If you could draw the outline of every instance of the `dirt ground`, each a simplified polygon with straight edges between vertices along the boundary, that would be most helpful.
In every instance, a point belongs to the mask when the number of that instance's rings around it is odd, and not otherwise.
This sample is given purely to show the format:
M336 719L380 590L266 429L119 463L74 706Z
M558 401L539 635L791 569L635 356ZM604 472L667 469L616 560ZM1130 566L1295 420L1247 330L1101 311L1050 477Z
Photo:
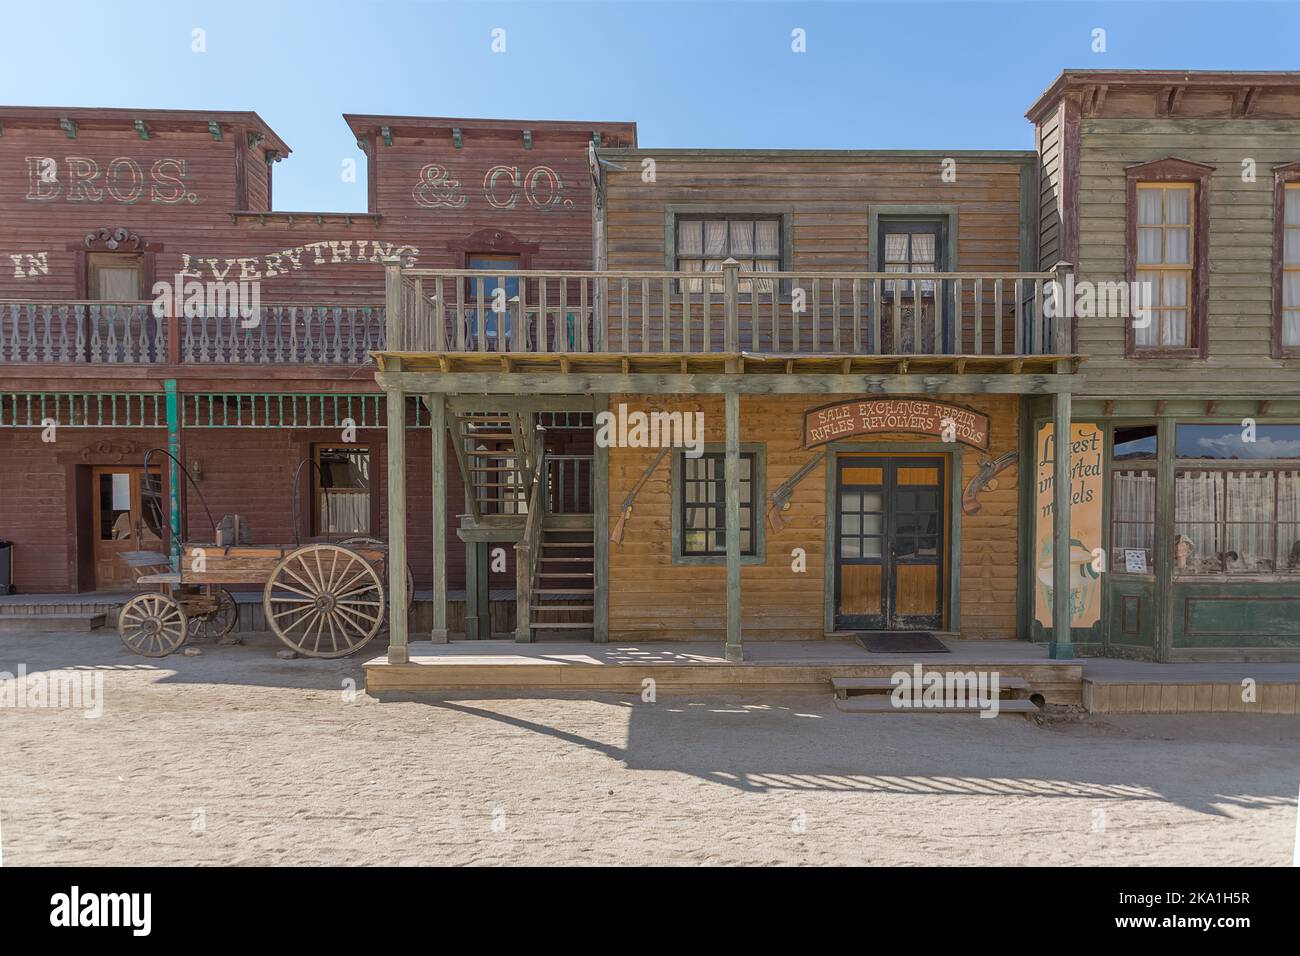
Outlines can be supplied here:
M415 701L380 702L364 695L359 661L276 660L270 640L152 662L126 653L110 630L76 636L0 636L0 671L88 667L104 672L104 713L94 720L72 710L0 708L0 848L8 865L83 864L1128 864L1287 865L1294 853L1300 780L1300 722L1292 717L1239 716L1110 718L1041 726L1017 717L842 715L826 696L693 697L662 695L652 704L633 697L447 695Z

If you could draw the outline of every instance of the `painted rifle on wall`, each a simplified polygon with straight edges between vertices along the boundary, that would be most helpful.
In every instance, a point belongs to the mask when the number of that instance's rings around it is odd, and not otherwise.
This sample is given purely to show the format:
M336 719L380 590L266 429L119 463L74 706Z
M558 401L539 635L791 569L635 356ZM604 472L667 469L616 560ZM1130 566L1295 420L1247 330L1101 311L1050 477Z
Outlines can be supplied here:
M794 475L772 492L769 498L770 502L766 517L774 533L783 530L785 523L781 515L783 511L788 510L795 487L825 459L825 451L819 453L811 459Z
M627 522L631 515L634 502L636 497L658 467L671 448L667 447L662 448L622 502L620 510L620 515L613 528L610 537L610 541L617 544L621 544Z

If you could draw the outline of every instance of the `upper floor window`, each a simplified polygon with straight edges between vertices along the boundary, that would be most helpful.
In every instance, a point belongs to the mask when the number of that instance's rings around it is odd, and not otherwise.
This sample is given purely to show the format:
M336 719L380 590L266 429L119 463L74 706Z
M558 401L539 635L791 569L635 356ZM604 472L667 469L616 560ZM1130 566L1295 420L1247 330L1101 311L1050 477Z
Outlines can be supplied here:
M1278 251L1281 259L1278 279L1280 288L1276 290L1280 308L1275 339L1283 350L1298 350L1284 354L1300 354L1300 164L1293 164L1279 171L1279 222Z
M742 272L772 272L781 270L781 221L779 217L740 216L678 217L676 221L676 267L679 272L721 272L724 261L730 258L737 261ZM739 292L772 292L772 283L765 281L740 280ZM704 291L705 279L684 281L685 291L696 293ZM708 280L710 293L724 292L724 280L719 277Z
M1208 206L1207 194L1213 167L1174 158L1170 158L1126 168L1127 188L1126 215L1127 222L1126 279L1139 287L1148 311L1141 310L1135 296L1130 296L1130 314L1124 317L1126 354L1133 356L1203 357L1207 354Z
M930 273L946 271L947 265L944 250L946 239L946 223L937 220L927 221L885 220L880 221L877 245L879 252L879 270L888 273ZM925 280L921 282L921 293L933 294L934 280ZM885 280L883 290L887 295L895 291L895 280ZM911 295L911 282L899 282L903 295Z
M1190 307L1193 276L1193 259L1194 237L1192 223L1196 187L1189 183L1140 183L1137 187L1137 281L1147 285L1151 310L1149 325L1135 327L1135 343L1138 348L1161 347L1186 348L1190 340Z

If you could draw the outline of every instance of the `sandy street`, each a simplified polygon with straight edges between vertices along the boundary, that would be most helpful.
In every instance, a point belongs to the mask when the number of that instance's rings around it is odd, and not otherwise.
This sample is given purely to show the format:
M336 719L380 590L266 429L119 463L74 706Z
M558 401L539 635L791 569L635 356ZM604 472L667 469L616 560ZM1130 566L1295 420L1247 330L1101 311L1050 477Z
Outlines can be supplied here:
M435 864L562 863L763 864L1290 864L1294 850L1300 763L1300 722L1291 717L1113 718L1042 726L1017 718L844 715L826 697L775 695L752 699L661 695L655 704L623 696L495 698L463 694L396 703L346 695L345 681L361 682L360 662L281 661L269 640L153 662L129 655L109 630L75 637L0 636L0 672L93 666L104 671L104 716L90 720L71 710L0 708L0 831L4 864Z

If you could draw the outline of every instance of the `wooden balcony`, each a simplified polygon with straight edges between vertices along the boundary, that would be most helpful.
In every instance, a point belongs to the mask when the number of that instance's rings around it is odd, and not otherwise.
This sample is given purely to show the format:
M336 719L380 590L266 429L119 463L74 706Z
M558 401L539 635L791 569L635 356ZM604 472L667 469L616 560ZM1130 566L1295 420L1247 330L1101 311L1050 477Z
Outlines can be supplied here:
M340 305L280 303L262 305L247 319L237 314L177 315L161 313L152 302L54 301L0 301L0 365L53 364L99 365L320 365L355 366L371 362L370 353L385 348L385 311L383 305Z
M388 265L388 348L378 357L381 371L545 370L648 371L667 369L714 371L739 363L751 368L860 371L875 368L1015 373L1058 372L1060 361L1072 359L1070 322L1049 319L1041 305L1059 273L911 273L749 272L729 263L719 272L579 272L404 269Z

